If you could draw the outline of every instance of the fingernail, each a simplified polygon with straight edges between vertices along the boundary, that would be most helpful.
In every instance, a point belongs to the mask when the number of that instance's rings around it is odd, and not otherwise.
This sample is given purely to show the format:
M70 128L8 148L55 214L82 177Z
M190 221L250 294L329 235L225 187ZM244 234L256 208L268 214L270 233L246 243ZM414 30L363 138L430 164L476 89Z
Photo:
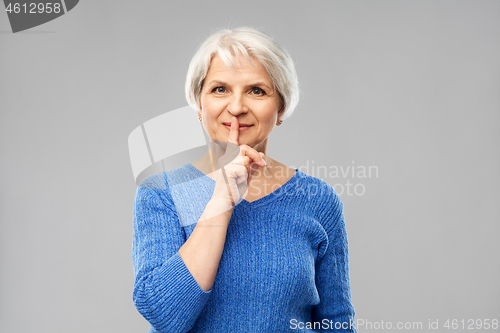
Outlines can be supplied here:
M263 158L262 161L264 161L264 162L267 167L267 164L265 160Z

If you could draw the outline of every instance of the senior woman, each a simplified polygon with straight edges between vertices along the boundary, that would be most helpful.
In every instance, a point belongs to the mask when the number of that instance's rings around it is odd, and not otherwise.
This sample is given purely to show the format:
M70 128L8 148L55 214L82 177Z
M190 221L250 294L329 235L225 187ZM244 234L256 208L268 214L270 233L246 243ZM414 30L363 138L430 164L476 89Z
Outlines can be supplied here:
M288 53L267 35L257 30L245 27L232 30L219 30L201 45L190 64L186 82L186 96L189 103L198 112L198 116L211 140L211 148L202 159L173 170L148 177L137 189L134 207L133 259L135 276L133 299L137 309L151 325L150 332L335 332L354 332L354 309L351 302L349 278L348 247L342 203L332 187L323 181L286 166L267 155L268 138L273 129L291 115L298 101L298 83L293 63Z

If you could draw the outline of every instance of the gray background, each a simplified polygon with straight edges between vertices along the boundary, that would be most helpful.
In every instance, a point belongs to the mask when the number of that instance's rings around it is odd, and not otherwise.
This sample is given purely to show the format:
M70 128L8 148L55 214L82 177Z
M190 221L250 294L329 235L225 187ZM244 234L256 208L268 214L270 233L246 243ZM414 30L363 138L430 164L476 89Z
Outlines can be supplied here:
M175 1L86 1L81 1L71 12L53 21L22 33L11 34L5 11L0 12L0 182L0 332L146 332L149 326L132 304L133 275L131 257L133 199L136 191L128 156L127 137L133 129L153 117L186 105L183 87L188 64L198 44L218 27L249 25L270 33L290 52L296 64L302 95L294 115L272 133L268 154L288 166L377 166L378 177L320 177L332 184L363 184L365 195L343 195L350 247L352 296L357 318L377 322L423 322L426 333L428 320L467 319L500 319L499 206L500 167L500 1L211 1L182 3Z

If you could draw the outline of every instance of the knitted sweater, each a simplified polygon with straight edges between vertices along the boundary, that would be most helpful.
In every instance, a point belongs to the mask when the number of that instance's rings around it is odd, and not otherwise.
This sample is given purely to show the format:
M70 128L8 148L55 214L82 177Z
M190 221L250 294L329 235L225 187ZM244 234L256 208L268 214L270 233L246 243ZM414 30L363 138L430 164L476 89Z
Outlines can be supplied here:
M215 188L215 181L188 163L177 169L150 176L137 188L134 207L133 261L135 278L133 301L138 311L151 325L150 333L201 332L354 332L354 309L351 302L349 278L348 245L342 203L334 189L326 182L297 170L294 176L271 194L252 202L243 199L235 206L227 231L225 243L214 284L207 293L201 288L185 265L178 251L192 232Z

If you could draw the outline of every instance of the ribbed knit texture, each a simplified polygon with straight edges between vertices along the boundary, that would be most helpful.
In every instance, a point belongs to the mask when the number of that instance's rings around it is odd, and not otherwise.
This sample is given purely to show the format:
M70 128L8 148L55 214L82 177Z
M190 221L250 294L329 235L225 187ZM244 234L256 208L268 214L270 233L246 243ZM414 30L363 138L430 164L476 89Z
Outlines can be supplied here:
M290 180L269 195L253 202L242 200L235 207L228 228L223 252L213 287L208 293L202 290L185 265L178 251L192 232L200 215L213 192L216 182L188 163L180 168L148 177L137 189L134 206L133 260L135 279L133 301L138 311L151 325L150 333L199 332L357 332L351 326L346 329L335 329L335 323L354 323L354 309L351 302L349 278L348 245L342 202L331 186L318 178L309 176L298 170ZM307 322L321 322L313 329L306 329Z

